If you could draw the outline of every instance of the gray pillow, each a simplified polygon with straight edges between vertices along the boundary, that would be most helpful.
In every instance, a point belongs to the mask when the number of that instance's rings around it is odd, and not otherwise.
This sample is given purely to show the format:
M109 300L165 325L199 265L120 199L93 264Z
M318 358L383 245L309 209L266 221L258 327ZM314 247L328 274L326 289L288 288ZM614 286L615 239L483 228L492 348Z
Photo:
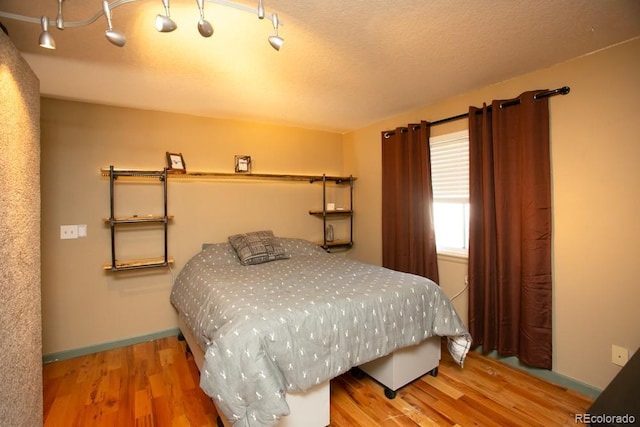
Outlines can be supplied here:
M228 237L229 242L235 250L242 265L253 265L281 259L288 258L282 246L271 230L265 230L233 235Z

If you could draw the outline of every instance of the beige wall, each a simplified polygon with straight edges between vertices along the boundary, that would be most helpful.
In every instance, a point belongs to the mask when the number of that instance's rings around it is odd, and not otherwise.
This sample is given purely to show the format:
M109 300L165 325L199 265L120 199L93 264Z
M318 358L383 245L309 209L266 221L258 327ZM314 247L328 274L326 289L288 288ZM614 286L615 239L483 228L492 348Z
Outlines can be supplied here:
M104 272L101 266L110 261L110 232L103 219L109 217L109 182L99 174L101 167L161 169L166 164L165 151L182 152L189 171L233 172L235 154L252 155L254 173L339 174L343 172L342 136L338 134L199 117L120 108L42 98L42 235L43 349L45 355L155 333L176 327L175 312L168 302L172 276L168 269L151 269L132 272ZM198 251L202 243L224 241L230 234L268 228L278 235L319 239L323 236L321 222L308 214L308 210L321 208L321 185L304 182L188 181L169 180L169 214L176 216L169 230L169 255L175 257L174 274ZM161 213L160 185L121 183L117 188L116 214L142 214ZM154 256L162 251L158 233L139 233L123 232L117 241L129 243L119 247L122 255ZM60 240L60 225L87 224L89 236L73 240Z
M2 155L0 171L0 323L2 330L0 341L0 424L4 426L21 426L30 427L42 424L42 362L40 268L40 197L39 174L40 152L39 142L40 130L39 122L40 108L39 80L4 33L0 30L0 148Z
M611 344L618 344L634 352L640 346L640 287L637 282L640 272L637 243L640 239L640 223L637 218L640 207L640 168L637 163L640 158L640 121L637 116L640 107L640 39L627 43L492 86L487 87L371 125L345 136L345 168L359 177L356 204L357 213L355 247L351 256L373 263L381 262L380 209L380 132L422 119L435 120L465 112L469 105L481 106L483 102L514 97L527 90L570 86L572 92L567 96L557 96L550 100L553 181L554 225L554 371L598 388L604 388L620 368L611 363ZM443 286L450 295L461 287L461 268L441 260ZM433 128L433 135L452 132L466 127L465 120Z

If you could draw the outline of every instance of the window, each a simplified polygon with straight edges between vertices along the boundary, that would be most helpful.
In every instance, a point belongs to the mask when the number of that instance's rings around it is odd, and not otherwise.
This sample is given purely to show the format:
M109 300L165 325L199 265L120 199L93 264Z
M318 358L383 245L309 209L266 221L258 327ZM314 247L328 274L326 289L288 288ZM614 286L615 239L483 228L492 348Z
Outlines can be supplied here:
M432 181L434 196L433 214L437 249L439 253L443 252L466 255L468 250L469 220L470 207L469 202L469 150L468 131L463 131L430 138Z

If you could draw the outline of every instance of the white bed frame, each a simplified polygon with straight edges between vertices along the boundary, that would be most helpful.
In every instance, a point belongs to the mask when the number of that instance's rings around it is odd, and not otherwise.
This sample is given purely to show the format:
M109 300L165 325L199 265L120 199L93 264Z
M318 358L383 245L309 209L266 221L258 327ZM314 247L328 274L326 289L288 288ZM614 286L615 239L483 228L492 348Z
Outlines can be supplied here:
M395 393L399 388L428 373L436 376L441 354L441 342L440 337L432 337L418 345L401 349L391 354L359 366L360 369L382 384L385 388L385 395L389 398L395 397ZM328 381L302 393L288 393L286 399L290 409L290 414L282 418L277 427L324 427L330 425L330 382ZM198 369L202 370L204 359L204 352L189 329L183 321L179 318L179 327L190 349ZM218 410L221 420L225 427L231 427L231 423L226 420Z

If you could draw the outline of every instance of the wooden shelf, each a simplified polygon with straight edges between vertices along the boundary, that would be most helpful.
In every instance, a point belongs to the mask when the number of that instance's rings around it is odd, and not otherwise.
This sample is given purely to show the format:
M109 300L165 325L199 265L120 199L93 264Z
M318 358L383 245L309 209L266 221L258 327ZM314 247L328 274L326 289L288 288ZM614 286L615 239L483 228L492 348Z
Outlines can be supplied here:
M276 174L240 173L208 172L194 171L183 173L175 173L167 172L168 179L175 179L185 180L194 179L247 180L268 180L291 181L299 181L314 182L323 180L323 175ZM157 178L158 174L162 174L162 171L120 169L114 168L114 172L117 172L118 176L123 176L135 178ZM336 176L325 176L324 179L338 183L349 183L352 177ZM110 168L101 168L101 174L108 177L110 173ZM357 180L354 176L352 179Z
M346 247L351 247L354 243L348 240L335 240L330 242L326 242L326 246L324 242L317 242L318 245L324 248Z
M163 223L167 221L171 220L175 217L173 215L165 217L161 215L146 215L140 216L135 215L131 216L127 216L115 217L113 219L107 218L103 218L103 221L107 223L111 223L112 219L114 224L121 224L144 223Z
M353 214L353 211L349 209L343 209L339 210L337 209L335 210L311 210L309 211L309 215L319 216L326 215L330 215L328 216L335 215L349 215Z
M112 264L105 264L103 267L104 270L118 271L146 268L161 267L165 267L170 264L174 263L174 258L169 257L166 263L164 257L157 257L155 258L137 259L121 261L116 261L115 269Z
M119 177L130 177L153 178L161 178L165 175L163 170L137 170L131 169L113 168L114 176ZM111 168L101 168L101 174L106 177L109 177L111 173Z

